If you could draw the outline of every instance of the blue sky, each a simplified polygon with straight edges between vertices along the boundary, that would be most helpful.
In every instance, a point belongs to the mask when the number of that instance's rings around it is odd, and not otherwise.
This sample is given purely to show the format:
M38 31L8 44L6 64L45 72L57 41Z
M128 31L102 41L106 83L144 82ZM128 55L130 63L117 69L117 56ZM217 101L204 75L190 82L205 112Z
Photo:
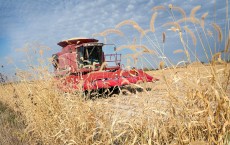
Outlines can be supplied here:
M90 37L95 33L101 32L106 29L115 27L121 21L129 19L134 20L144 29L149 29L149 22L153 13L152 9L154 6L161 5L168 7L169 4L181 7L186 11L187 15L189 15L191 9L197 5L201 5L201 9L196 14L199 18L206 12L210 12L205 22L210 23L213 19L215 8L216 10L216 21L224 30L226 21L226 0L218 0L215 4L215 0L170 0L168 1L156 0L76 0L0 0L0 65L4 65L5 67L3 71L8 72L14 72L15 66L20 68L21 64L20 60L21 60L26 56L22 52L14 51L19 48L23 48L26 44L35 42L52 48L49 52L45 52L45 56L50 56L61 49L56 43L62 40L74 37ZM167 12L159 12L155 24L157 30L156 35L160 40L163 31L168 30L161 25L173 19L169 16ZM126 35L131 37L137 33L133 29L126 27L120 28ZM168 39L176 35L167 32L167 42L168 42L167 46L171 46L178 42ZM119 44L123 43L121 38L111 36L108 40L116 41ZM168 48L164 50L166 54L171 53L175 48ZM7 63L7 59L11 58L15 64L13 65ZM175 17L180 19L180 14L175 12ZM104 39L99 37L98 39L102 40Z

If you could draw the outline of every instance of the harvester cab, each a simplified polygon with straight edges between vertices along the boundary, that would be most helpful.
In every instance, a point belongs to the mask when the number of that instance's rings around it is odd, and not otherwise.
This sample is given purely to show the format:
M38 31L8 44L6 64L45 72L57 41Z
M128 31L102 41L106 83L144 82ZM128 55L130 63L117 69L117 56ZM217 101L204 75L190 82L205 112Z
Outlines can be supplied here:
M102 65L104 65L104 69L108 69L107 64L108 63L113 64L110 62L114 62L114 66L109 68L112 70L115 70L120 68L121 56L121 54L104 54L103 49L102 49L104 45L113 45L115 49L115 44L108 44L98 43L98 40L94 39L82 38L72 38L74 39L70 39L59 42L58 45L62 47L62 48L61 52L59 52L53 55L53 65L55 69L55 71L57 75L71 74L82 72L80 73L86 73L99 70Z
M61 51L53 55L53 64L55 71L56 78L62 80L59 86L62 90L67 91L72 90L94 91L100 89L110 89L116 87L121 87L127 85L145 82L153 82L159 80L149 75L140 69L136 69L126 70L122 69L121 64L121 54L113 53L115 54L104 54L103 47L108 44L99 43L97 39L83 38L74 38L59 42L58 45L62 47ZM115 51L115 45L111 44L114 48Z

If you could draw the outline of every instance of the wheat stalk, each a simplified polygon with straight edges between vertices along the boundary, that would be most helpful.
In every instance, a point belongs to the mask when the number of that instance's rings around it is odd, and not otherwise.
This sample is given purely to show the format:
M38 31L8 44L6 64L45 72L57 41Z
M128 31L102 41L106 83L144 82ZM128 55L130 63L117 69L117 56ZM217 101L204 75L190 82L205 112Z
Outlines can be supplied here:
M155 54L157 53L153 50L147 49L145 49L142 51L144 53Z
M190 37L191 36L194 46L196 46L197 42L195 35L186 25L184 28L187 33L189 33Z
M40 48L39 53L41 56L44 54L44 51L41 49Z
M172 9L174 7L172 6L174 5L170 4L168 5L169 9Z
M102 36L101 35L100 33L95 33L91 35L93 36L92 37Z
M143 45L142 44L139 48L143 49L143 52L146 53L156 54L154 50L152 50L147 47Z
M185 52L181 49L176 49L178 50L173 51L174 54Z
M132 44L136 45L136 37L133 38L133 43Z
M166 29L174 32L176 32L180 30L172 26L170 29Z
M113 33L117 34L121 36L124 36L123 32L119 30L115 29L108 29L100 33L102 35L100 36L105 36L111 33Z
M184 19L185 17L186 19L186 14L184 10L182 8L173 6L172 9L173 10L175 10L181 13Z
M122 31L115 29L108 29L106 30L102 31L104 32L92 34L93 37L98 36L104 36L105 37L107 35L112 33L117 34L121 36L124 36L124 33Z
M155 31L154 23L157 16L157 12L155 12L152 16L150 23L150 29L152 32L156 32Z
M164 69L164 65L165 65L164 61L160 61L159 66L160 69Z
M221 42L222 40L222 31L220 26L215 23L212 23L213 28L217 31L218 35L218 41Z
M141 37L139 38L143 38L148 32L153 32L149 29L146 29L146 31L145 29L143 33L141 33Z
M161 10L165 10L167 9L163 6L156 6L151 9L154 11Z
M212 37L213 35L212 31L208 30L207 31L208 36Z
M133 20L126 20L121 22L115 26L116 29L121 27L125 25L132 25L134 29L135 29L140 33L142 34L140 35L145 35L145 33L143 29L138 25L138 23Z
M123 49L129 49L133 51L136 51L137 48L140 48L146 51L147 52L150 50L147 46L143 45L137 45L133 44L131 45L123 45L117 48L116 51L119 51Z
M195 16L196 12L202 7L199 5L195 7L191 10L190 15L191 18L195 18Z
M204 30L205 21L205 19L208 15L208 12L207 12L203 14L201 18L201 26Z
M225 50L223 51L228 52L229 51L230 45L230 30L229 33L227 40L226 38Z
M217 52L219 53L215 53L212 57L212 61L215 61L221 57L221 52Z
M134 27L141 35L145 35L145 31L138 25L133 25L133 29Z
M137 25L139 24L137 23L133 20L125 20L121 22L115 26L116 29L121 27L125 25L134 25L132 26Z
M168 25L173 25L174 27L180 31L181 31L181 28L178 22L168 22L164 24L163 27L170 26Z
M194 18L190 17L185 17L187 18L183 18L176 21L177 23L190 22L195 23L193 24L198 24L199 22L199 20L197 18L193 17Z

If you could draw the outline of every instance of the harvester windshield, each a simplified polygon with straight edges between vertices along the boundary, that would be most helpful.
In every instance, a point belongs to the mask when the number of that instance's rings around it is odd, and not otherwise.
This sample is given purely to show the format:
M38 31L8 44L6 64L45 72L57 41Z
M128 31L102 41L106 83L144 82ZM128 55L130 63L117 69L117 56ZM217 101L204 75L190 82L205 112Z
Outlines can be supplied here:
M85 65L102 64L103 60L103 53L102 48L103 44L101 43L96 43L92 44L88 43L89 44L86 44L82 46L78 49L79 58L78 58L80 63L83 63Z

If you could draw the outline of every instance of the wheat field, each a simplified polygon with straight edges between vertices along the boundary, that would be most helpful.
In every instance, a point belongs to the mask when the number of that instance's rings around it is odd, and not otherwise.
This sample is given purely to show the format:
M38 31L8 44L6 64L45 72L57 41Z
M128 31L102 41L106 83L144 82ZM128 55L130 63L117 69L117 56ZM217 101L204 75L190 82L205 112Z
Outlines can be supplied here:
M182 24L185 22L194 24L195 28L199 27L205 38L208 38L208 32L205 28L205 19L207 13L203 14L201 19L196 18L195 14L200 8L200 6L194 7L191 11L190 16L186 16L186 14L182 8L171 5L169 7L159 6L153 8L154 12L150 21L150 28L145 30L137 23L132 20L126 20L116 25L114 29L109 29L94 35L106 38L110 33L115 33L124 38L124 34L118 29L125 25L129 25L139 32L139 39L146 38L154 48L141 44L129 44L118 47L117 51L124 49L129 49L135 53L129 54L135 61L139 57L140 53L146 53L153 56L164 54L161 47L155 45L154 41L148 34L157 31L154 25L156 22L157 12L166 9L171 13L173 11L179 11L183 16L181 19L165 23L164 27L168 27L179 36L178 38L184 49L178 49L173 53L183 53L185 58L188 63L183 65L174 64L170 59L164 59L158 63L157 70L146 70L147 73L159 79L159 81L151 83L145 83L127 86L133 90L130 93L129 89L122 89L125 93L118 93L111 96L103 96L92 99L85 99L82 92L67 93L60 90L56 86L57 80L53 79L53 73L48 71L46 66L39 67L35 66L29 70L20 70L17 74L18 82L0 83L0 144L92 144L190 144L230 144L230 66L229 59L225 60L220 57L224 52L229 53L230 34L229 29L226 32L226 39L224 39L222 30L218 24L214 23L211 24L217 35L216 42L224 41L224 51L213 51L209 42L199 38L201 33L197 33ZM211 53L211 60L206 63L202 63L196 55L195 49L190 48L196 46L198 42L202 44L207 42L207 45L203 45L204 54L208 59ZM168 41L166 33L162 33L162 42ZM188 44L186 40L185 34L188 35L192 44ZM196 57L196 61L191 61L192 57ZM165 64L170 64L167 68ZM136 49L141 49L141 52Z

